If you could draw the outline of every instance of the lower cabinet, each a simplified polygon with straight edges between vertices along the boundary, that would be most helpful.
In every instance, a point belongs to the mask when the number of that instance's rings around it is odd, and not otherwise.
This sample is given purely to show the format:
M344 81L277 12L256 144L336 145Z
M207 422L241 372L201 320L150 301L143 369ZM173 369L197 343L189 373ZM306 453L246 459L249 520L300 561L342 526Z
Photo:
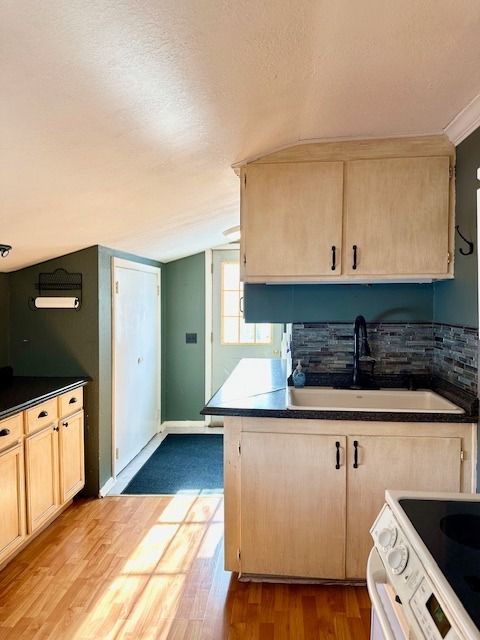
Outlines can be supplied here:
M58 427L54 424L46 427L25 439L26 478L27 500L27 510L28 532L33 533L47 521L55 512L59 506L59 475L58 452Z
M71 416L61 419L59 423L49 425L25 439L27 506L28 533L33 533L39 528L54 514L56 510L72 498L84 485L84 414L82 410Z
M461 486L461 437L401 437L380 435L348 438L347 477L346 564L346 578L357 578L364 577L369 553L372 547L372 541L369 531L384 502L385 490L453 491L459 493Z
M76 494L83 488L85 480L84 461L84 430L83 387L78 387L37 404L23 412L17 413L0 421L0 566L8 561L40 531L58 516Z
M10 555L26 539L25 504L25 485L23 446L21 442L0 454L0 500L1 504L0 515L0 562Z
M84 417L83 410L77 413L61 420L59 424L59 464L60 486L60 499L62 505L72 498L84 485Z
M243 572L271 575L315 577L321 575L339 579L344 577L345 557L344 541L346 505L346 473L336 461L345 447L345 437L318 435L301 435L246 432L242 435L241 450L241 502L242 506L241 525L241 563Z
M372 543L369 531L384 502L385 490L452 491L474 491L475 487L473 458L476 444L476 424L460 424L331 422L310 420L225 418L225 563L227 569L255 575L328 579L365 579L367 559Z

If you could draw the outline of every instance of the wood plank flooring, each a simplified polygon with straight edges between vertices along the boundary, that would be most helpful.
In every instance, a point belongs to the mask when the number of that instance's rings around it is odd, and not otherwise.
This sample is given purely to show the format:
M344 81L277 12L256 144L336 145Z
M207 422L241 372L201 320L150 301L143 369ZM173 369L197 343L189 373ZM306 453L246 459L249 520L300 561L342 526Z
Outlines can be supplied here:
M108 497L102 500L81 500L68 510L0 573L0 640L50 639L59 640L222 640L308 640L312 639L367 640L369 636L370 602L364 587L335 587L245 583L238 582L237 575L223 571L223 497L178 495L174 496L132 496Z

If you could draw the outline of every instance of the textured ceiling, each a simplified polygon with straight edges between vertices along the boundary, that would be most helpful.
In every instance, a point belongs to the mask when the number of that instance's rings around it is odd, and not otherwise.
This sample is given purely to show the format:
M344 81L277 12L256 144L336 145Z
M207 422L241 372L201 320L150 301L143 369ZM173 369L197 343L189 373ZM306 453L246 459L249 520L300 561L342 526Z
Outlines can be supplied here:
M0 263L0 269L9 270L93 244L101 244L167 261L223 243L222 231L239 223L238 180L229 166L238 161L300 140L336 137L380 136L437 133L480 91L480 2L476 0L231 0L1 0L0 11L0 241L15 245L12 254Z

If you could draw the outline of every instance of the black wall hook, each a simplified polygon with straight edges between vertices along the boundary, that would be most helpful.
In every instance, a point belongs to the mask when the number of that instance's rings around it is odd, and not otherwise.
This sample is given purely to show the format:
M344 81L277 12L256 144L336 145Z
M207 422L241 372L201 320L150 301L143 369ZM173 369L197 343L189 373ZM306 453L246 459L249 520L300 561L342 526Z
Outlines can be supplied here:
M457 232L462 239L468 246L468 251L464 251L461 247L459 250L460 254L465 256L470 255L474 252L474 243L470 241L461 233L459 229L459 225L456 225L455 228Z

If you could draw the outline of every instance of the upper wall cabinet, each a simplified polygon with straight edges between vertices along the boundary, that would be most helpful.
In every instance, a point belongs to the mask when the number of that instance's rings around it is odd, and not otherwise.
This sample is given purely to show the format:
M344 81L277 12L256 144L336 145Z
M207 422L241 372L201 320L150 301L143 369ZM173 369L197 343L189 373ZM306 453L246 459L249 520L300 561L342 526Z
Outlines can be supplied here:
M247 282L339 282L426 281L453 277L454 167L454 148L443 135L418 138L373 140L299 145L256 160L241 167L241 229L242 279Z

